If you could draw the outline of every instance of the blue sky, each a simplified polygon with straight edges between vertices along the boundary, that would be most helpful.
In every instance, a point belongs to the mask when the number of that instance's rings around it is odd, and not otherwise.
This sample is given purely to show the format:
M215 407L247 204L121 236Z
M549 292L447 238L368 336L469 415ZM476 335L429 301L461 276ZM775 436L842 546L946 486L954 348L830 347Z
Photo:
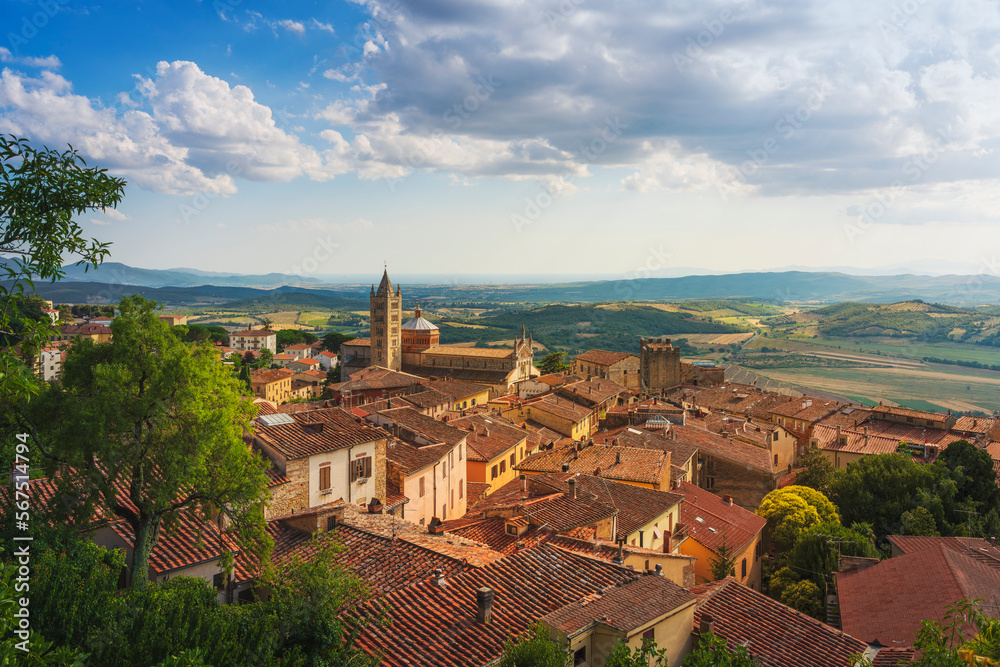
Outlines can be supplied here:
M90 160L129 180L120 210L84 217L88 232L112 243L112 260L149 268L189 267L246 273L285 272L322 276L378 274L384 260L397 274L565 274L621 277L796 267L849 267L939 272L999 272L1000 11L995 2L750 0L651 1L371 0L325 3L265 3L246 0L105 3L5 0L0 5L0 130L52 145L73 144Z

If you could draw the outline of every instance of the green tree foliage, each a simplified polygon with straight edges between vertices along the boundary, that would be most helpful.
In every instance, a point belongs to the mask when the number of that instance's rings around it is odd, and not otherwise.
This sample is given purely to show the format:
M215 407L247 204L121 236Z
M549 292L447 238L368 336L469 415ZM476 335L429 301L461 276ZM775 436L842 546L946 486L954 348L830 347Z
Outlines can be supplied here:
M786 589L793 584L797 583L801 578L792 568L786 566L776 571L769 580L769 588L768 592L771 597L780 601Z
M339 353L340 347L343 343L354 339L356 337L336 332L330 332L323 336L322 340L324 349L331 352Z
M720 580L734 574L735 565L738 555L733 548L729 547L724 533L722 544L718 547L713 556L709 558L709 564L712 575L714 581Z
M570 663L569 656L561 644L551 638L550 631L540 622L515 639L511 637L506 642L503 654L497 663L497 667L567 667Z
M789 585L783 592L780 601L786 605L819 620L825 620L825 607L822 590L811 580L805 579Z
M935 536L939 535L933 515L924 506L919 506L911 510L904 512L901 517L901 524L903 535L922 536Z
M108 176L103 168L89 167L73 148L61 153L48 148L36 149L27 140L0 134L0 277L11 282L0 286L0 333L14 336L34 349L47 338L49 323L25 321L18 310L18 301L7 296L25 297L25 287L33 287L32 280L55 280L63 276L63 258L68 255L78 258L77 264L96 267L107 256L109 244L86 238L83 230L74 218L89 212L115 207L121 202L125 185L124 180ZM0 401L15 403L3 406L5 410L19 407L19 403L41 390L32 373L8 348L0 351ZM14 332L14 323L18 323L18 333Z
M801 577L809 579L821 590L825 590L831 574L839 570L839 556L851 556L873 558L879 558L879 553L874 544L868 537L836 522L825 522L812 526L802 533L789 555L790 564Z
M681 667L760 667L759 663L752 658L745 647L739 646L734 649L729 646L726 640L711 633L707 633L700 636L694 649L686 655ZM647 663L636 663L638 667Z
M801 462L804 469L796 475L796 484L812 488L824 494L828 494L830 483L835 473L836 469L832 463L817 447L813 446L806 455L802 458Z
M793 547L802 533L811 526L819 523L840 521L836 506L822 493L813 488L798 485L794 485L772 491L764 497L756 513L767 520L772 543L779 551L787 551Z
M964 440L960 440L949 444L936 460L934 466L946 466L957 485L956 493L959 499L968 500L985 509L1000 507L1000 489L989 453Z
M555 373L570 369L570 364L564 363L565 352L554 352L548 354L543 358L538 367L542 374Z
M659 648L654 640L645 640L639 647L629 648L624 642L620 641L615 645L609 654L605 663L607 667L668 667L669 663L666 648Z
M197 342L208 341L213 344L228 345L229 338L228 333L223 327L214 325L206 325L190 324L188 325L178 325L171 328L171 332L180 339L189 342Z
M214 511L225 513L247 549L268 547L263 525L263 505L267 497L264 460L244 444L243 435L255 408L240 398L239 385L208 343L191 345L176 339L155 313L155 303L136 295L123 298L112 327L113 340L98 345L86 339L72 346L66 356L62 380L32 403L36 440L46 459L47 474L56 476L68 515L77 522L88 522L102 510L127 521L136 537L130 570L134 587L145 585L150 553L162 530L171 530L182 509L207 516ZM125 489L130 503L120 502L118 487ZM59 413L59 421L48 418Z
M279 351L290 345L301 344L311 344L319 341L318 337L313 334L294 329L284 329L276 332L276 344Z

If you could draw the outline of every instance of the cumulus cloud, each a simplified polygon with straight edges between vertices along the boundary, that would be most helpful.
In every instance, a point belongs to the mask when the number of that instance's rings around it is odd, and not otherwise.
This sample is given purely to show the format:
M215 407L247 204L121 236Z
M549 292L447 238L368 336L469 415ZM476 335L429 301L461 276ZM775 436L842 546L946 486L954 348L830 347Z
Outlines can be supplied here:
M328 106L319 116L362 132L368 143L367 162L406 166L400 155L442 130L454 147L431 155L421 167L516 178L557 176L568 167L591 173L598 167L625 168L624 187L638 190L719 188L775 194L859 191L899 180L909 161L937 147L940 159L920 176L923 183L996 175L995 147L1000 137L999 49L994 38L1000 26L1000 9L987 0L955 5L939 0L888 6L877 3L764 0L718 0L666 3L644 0L627 5L573 2L507 3L490 0L432 0L411 4L390 0L358 0L372 16L358 31L355 52L369 82L385 84L380 91ZM616 116L628 127L598 155L580 151ZM323 72L328 79L348 83L357 73L342 67ZM501 83L486 96L475 99L485 79ZM940 147L940 131L951 132L952 140Z

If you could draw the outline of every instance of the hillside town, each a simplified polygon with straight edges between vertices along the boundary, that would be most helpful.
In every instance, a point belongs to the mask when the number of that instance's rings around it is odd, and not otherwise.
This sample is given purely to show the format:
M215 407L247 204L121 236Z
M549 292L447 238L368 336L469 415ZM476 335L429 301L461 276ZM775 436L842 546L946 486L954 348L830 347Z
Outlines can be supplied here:
M243 401L255 406L245 443L267 466L266 532L274 542L270 560L276 565L313 557L326 541L342 545L336 563L363 580L370 592L344 615L378 610L386 621L367 625L355 637L356 646L385 665L490 665L501 659L513 640L541 625L575 665L604 666L617 645L638 651L651 642L664 651L661 665L679 666L709 633L744 651L761 666L898 665L919 659L922 622L945 622L949 606L970 599L985 618L1000 619L1000 552L994 535L955 534L929 529L882 535L871 521L846 524L846 506L834 508L813 482L819 470L832 477L888 454L919 470L939 470L964 448L993 462L988 484L1000 482L1000 419L788 395L728 381L724 367L683 360L678 348L655 332L635 341L635 354L592 349L551 373L538 369L532 332L524 330L506 346L475 347L440 344L439 330L418 308L402 312L403 289L385 272L370 293L370 334L327 351L322 342L278 346L276 332L260 328L229 332L227 343L213 345L221 365L234 355L271 362L250 371ZM159 536L149 554L148 581L202 578L224 606L250 603L268 590L261 556L240 550L223 520L183 511L173 531ZM45 382L59 383L67 351L84 339L98 345L112 340L113 316L70 322L48 304L58 332L38 351L36 373ZM803 538L789 540L783 520L800 509L818 517L801 519L800 534L821 522L826 506L849 537L821 535L825 572L794 571ZM130 563L137 537L127 520L112 517L87 535L99 546L124 551ZM58 477L35 476L30 481L31 502L45 505L66 488ZM856 553L848 543L866 529L873 538ZM187 325L184 316L160 315L166 327ZM998 506L969 509L978 520ZM790 498L797 509L774 511ZM122 490L121 506L137 504ZM794 564L775 573L774 562Z

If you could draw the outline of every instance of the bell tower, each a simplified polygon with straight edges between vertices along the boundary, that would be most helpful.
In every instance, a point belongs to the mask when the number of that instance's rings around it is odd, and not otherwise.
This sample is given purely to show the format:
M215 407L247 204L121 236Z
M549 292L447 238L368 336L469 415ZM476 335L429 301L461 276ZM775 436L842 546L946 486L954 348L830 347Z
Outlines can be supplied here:
M401 337L400 333L401 315L401 291L398 286L394 289L386 269L377 290L372 286L370 296L371 364L398 371L401 370Z

